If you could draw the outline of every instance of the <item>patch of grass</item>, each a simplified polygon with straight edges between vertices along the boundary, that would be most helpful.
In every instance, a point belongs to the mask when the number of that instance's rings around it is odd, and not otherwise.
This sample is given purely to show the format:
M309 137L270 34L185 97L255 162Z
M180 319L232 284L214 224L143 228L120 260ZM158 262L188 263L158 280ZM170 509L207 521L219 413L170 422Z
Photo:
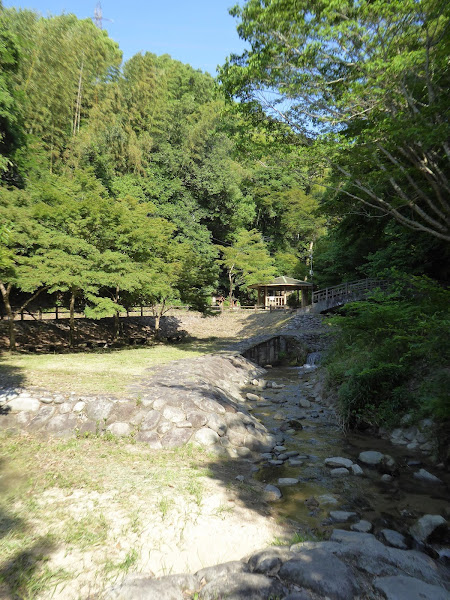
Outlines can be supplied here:
M104 566L105 574L110 574L112 573L117 575L124 574L128 573L132 567L136 565L139 559L139 553L136 549L132 548L128 552L123 560L116 562L109 560L107 560Z
M161 513L162 520L165 520L170 509L173 505L174 504L173 500L166 497L163 497L158 501L157 506L158 508Z
M106 540L108 536L109 525L105 517L102 513L98 514L93 512L76 521L72 521L65 527L64 538L64 543L70 546L75 545L82 549L89 547L97 546L103 544Z
M23 381L22 386L34 386L62 393L74 392L84 394L120 394L137 379L145 375L145 370L152 367L166 364L175 360L194 358L208 352L209 348L198 349L194 344L185 344L181 346L160 345L149 348L133 348L81 353L29 355L4 353L0 365L0 378L6 380L9 372L20 372Z

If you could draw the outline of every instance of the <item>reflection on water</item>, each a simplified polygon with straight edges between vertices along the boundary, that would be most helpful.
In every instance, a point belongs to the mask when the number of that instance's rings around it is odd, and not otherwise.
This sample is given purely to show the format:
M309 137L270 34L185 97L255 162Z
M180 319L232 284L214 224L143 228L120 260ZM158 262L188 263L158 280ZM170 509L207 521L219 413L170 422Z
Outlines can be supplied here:
M260 406L255 402L251 403L254 416L258 418L271 430L279 436L279 442L287 449L280 452L297 451L300 455L285 461L282 466L271 466L268 461L262 462L256 477L261 481L277 485L278 479L287 477L299 479L299 484L289 487L282 487L283 500L273 505L273 509L279 516L298 523L299 527L321 533L329 531L331 523L329 516L330 510L342 510L355 511L360 518L372 522L375 533L382 528L394 529L406 535L411 525L424 514L440 514L448 519L450 515L449 498L450 476L434 467L423 455L394 446L387 441L358 433L344 435L337 425L333 410L322 404L314 388L317 381L317 369L310 368L279 368L268 371L266 375L267 380L286 385L283 389L266 388L256 393L271 401L269 405ZM365 450L376 450L393 457L396 463L391 481L385 483L381 479L382 473L358 462L359 453ZM330 468L324 465L325 458L338 456L348 458L361 465L365 476L352 475L340 478L331 477ZM431 485L413 478L413 474L422 467L444 480L444 485ZM302 423L303 429L298 432L287 428L287 422L293 418ZM334 527L349 528L350 524L339 524Z

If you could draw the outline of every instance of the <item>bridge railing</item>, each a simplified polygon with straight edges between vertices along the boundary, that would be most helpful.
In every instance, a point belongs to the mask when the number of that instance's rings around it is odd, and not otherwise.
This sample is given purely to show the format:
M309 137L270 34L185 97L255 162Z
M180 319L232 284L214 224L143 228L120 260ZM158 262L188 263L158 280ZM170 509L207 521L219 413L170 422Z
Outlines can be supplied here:
M334 302L339 303L346 299L356 299L364 297L367 293L376 289L386 290L390 281L383 279L364 279L348 282L335 286L329 287L315 291L312 295L312 303L314 304L324 301L333 304Z

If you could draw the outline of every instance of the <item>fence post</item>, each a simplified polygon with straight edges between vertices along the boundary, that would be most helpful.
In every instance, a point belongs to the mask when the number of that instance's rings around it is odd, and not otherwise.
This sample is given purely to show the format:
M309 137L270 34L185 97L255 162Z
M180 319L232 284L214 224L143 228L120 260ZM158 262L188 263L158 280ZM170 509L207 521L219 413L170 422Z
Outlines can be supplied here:
M42 320L42 311L41 307L39 307L38 312L38 318L41 322Z
M58 320L59 316L58 311L58 306L55 306L55 320Z
M143 307L141 304L140 309L140 313L141 317L145 316L143 314Z
M24 319L24 314L23 309L20 314L21 314L21 321L25 320Z
M126 315L128 319L129 316L129 312L128 307L126 310Z

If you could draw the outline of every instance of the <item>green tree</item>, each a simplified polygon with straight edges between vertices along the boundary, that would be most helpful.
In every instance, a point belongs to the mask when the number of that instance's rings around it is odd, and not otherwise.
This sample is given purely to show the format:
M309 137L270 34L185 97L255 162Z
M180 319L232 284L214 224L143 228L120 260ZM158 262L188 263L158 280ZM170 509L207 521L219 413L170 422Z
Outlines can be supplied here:
M280 121L309 139L310 149L303 154L332 171L327 184L338 199L346 198L367 209L368 216L386 214L413 230L422 231L446 241L450 241L450 217L448 171L450 157L448 111L449 70L448 65L450 7L439 0L374 1L278 0L248 0L243 8L235 7L231 13L240 18L238 33L251 47L240 56L232 56L222 69L221 78L229 97L238 97L250 113L261 115L261 108L271 119Z
M261 235L257 230L241 230L232 236L232 242L230 246L219 246L222 253L221 263L226 270L228 277L230 306L232 306L233 294L236 287L240 287L244 289L250 285L256 283L263 283L268 281L275 276L275 271L272 260Z

